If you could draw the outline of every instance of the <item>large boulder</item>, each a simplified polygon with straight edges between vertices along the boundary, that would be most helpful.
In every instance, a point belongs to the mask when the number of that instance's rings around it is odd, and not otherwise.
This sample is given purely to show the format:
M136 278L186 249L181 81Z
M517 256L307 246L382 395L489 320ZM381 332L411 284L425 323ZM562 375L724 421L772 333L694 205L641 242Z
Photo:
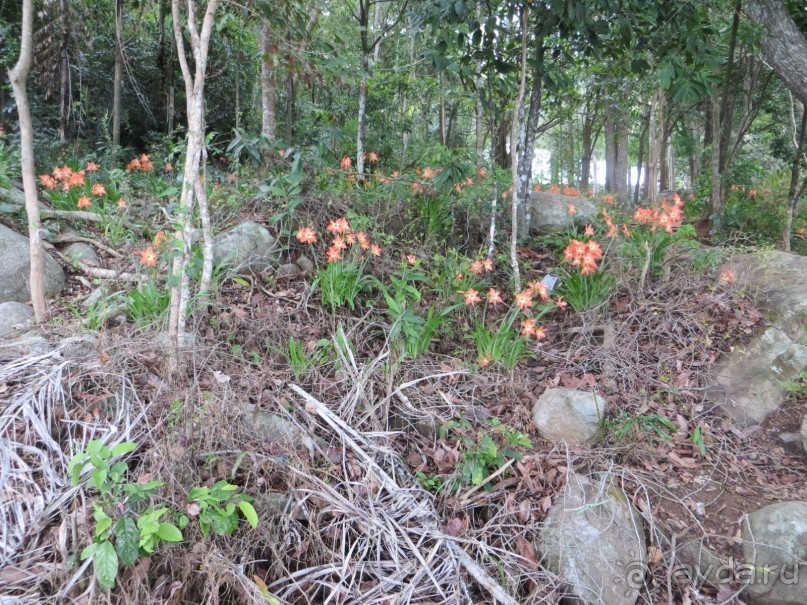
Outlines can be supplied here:
M746 592L749 600L756 605L807 605L807 592L804 585L804 576L807 572L804 563L807 559L807 502L789 501L769 505L748 515L742 534L745 564L738 572L738 579L747 582Z
M0 302L12 301L23 302L30 300L29 280L30 276L30 260L29 239L0 224L0 270ZM51 297L57 295L65 286L65 276L58 262L45 252L44 274L45 290L46 296Z
M647 543L640 517L611 474L589 478L571 473L563 495L549 508L537 545L549 569L560 577L581 600L596 605L634 605L646 580Z
M737 346L710 370L706 394L711 400L720 403L723 411L744 427L760 424L781 406L787 394L786 383L797 380L801 371L807 368L807 347L794 342L781 330L771 325L758 331L744 347Z
M91 266L98 266L100 262L99 258L94 248L90 245L84 242L75 242L68 245L62 252L64 257L75 263L82 263Z
M240 224L233 228L214 236L213 247L213 259L215 264L241 274L246 274L262 272L268 270L279 260L281 252L276 240L267 229L256 223L249 221Z
M34 311L30 306L16 301L9 301L0 304L0 338L6 338L11 336L16 326L24 326L30 318L34 316Z
M574 197L542 191L530 193L529 202L531 209L530 231L537 233L551 233L563 230L574 225L583 226L592 222L596 217L598 210L593 203L583 197ZM575 214L569 214L569 205L573 205L575 209Z
M547 389L535 403L533 407L533 422L542 436L556 442L565 442L570 445L580 445L596 441L600 434L601 422L605 413L605 400L593 392L558 387Z

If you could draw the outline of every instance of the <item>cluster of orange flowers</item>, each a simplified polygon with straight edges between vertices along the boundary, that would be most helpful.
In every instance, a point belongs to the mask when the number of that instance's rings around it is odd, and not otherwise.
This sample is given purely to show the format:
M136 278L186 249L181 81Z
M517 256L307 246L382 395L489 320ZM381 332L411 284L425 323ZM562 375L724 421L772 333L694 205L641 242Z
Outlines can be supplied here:
M634 215L634 220L641 224L649 224L652 232L661 227L668 233L672 233L675 227L679 225L683 217L683 202L676 193L673 197L673 205L669 204L667 199L663 199L661 209L639 208Z
M382 251L379 245L371 243L365 232L361 231L354 232L345 217L330 221L326 229L333 237L331 245L326 252L328 262L335 262L343 259L343 251L350 246L357 245L364 251L368 251L372 256L379 257ZM301 243L310 245L317 242L317 233L311 226L301 226L296 233L296 237Z
M605 222L609 229L606 237L613 238L618 235L618 231L617 227L613 222L611 217L605 208L602 208L602 212ZM631 233L626 224L622 224L622 231L626 237L630 237ZM590 235L587 231L586 234L588 236Z
M127 166L127 171L131 172L135 170L146 171L151 171L153 168L153 164L147 153L143 153L141 156L130 161ZM169 164L166 164L166 172L170 171L169 168Z
M746 187L742 185L738 185L732 184L729 188L730 191L737 191L746 192ZM756 188L748 188L747 193L750 197L756 197L757 193Z
M97 164L90 162L84 170L74 171L67 165L54 167L51 175L45 174L39 176L40 183L47 189L54 190L61 185L61 190L66 192L75 187L80 187L86 184L85 174L89 171L94 171L98 170Z
M148 267L156 267L159 256L158 250L169 247L168 246L170 239L169 235L164 231L159 231L154 235L153 244L148 246L146 249L138 252L140 256L140 263Z
M564 260L571 263L572 266L579 267L582 275L593 274L597 269L597 261L603 258L603 252L599 244L595 241L584 242L573 239L564 251Z

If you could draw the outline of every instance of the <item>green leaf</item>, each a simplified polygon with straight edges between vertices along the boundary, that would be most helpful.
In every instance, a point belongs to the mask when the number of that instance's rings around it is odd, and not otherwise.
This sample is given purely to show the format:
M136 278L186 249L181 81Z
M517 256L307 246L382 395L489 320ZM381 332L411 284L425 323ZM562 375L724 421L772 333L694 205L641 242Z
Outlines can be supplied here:
M111 452L112 456L117 456L134 451L138 447L137 443L131 442L123 442L116 445L111 448Z
M87 546L80 554L80 560L84 560L94 555L94 554L98 547L98 543L93 542L93 543Z
M118 569L118 556L111 542L107 540L98 544L98 546L93 558L95 573L99 583L103 587L109 589L114 587Z
M132 518L127 516L121 518L117 523L114 531L116 538L116 551L125 565L132 565L139 559L139 550L138 546L139 538L139 532Z
M159 524L159 528L157 532L158 537L167 542L180 542L184 539L181 532L174 524L163 522Z
M256 512L253 506L249 503L245 501L241 501L238 505L239 508L246 519L249 522L253 529L256 529L258 524L258 517Z

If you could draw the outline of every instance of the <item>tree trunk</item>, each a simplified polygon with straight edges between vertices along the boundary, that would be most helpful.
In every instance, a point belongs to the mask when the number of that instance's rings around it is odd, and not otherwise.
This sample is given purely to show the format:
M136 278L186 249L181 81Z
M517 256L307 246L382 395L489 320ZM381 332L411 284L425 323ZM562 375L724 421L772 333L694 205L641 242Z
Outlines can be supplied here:
M714 227L719 228L722 222L723 207L722 204L723 198L721 190L722 178L720 170L720 155L719 151L720 143L720 129L715 126L721 123L720 108L720 100L716 92L712 94L712 120L713 126L712 130L711 187L711 191L709 213Z
M261 43L262 49L261 74L262 106L262 134L269 142L274 142L276 137L276 95L274 65L274 47L268 22L264 21L261 28Z
M112 143L115 148L120 147L121 107L121 94L123 65L122 28L122 0L116 0L115 5L115 34L116 38L115 47L115 57L113 87L112 133Z
M574 123L571 118L567 120L568 148L569 146L567 169L567 184L570 188L575 186L576 158L574 136Z
M614 175L614 184L615 192L620 199L626 200L628 197L628 128L627 120L623 117L616 123L616 153Z
M801 123L799 128L798 139L791 171L791 179L788 197L788 205L787 212L783 229L783 237L782 246L784 251L791 252L790 242L793 222L797 214L798 205L807 185L807 178L800 186L801 165L804 160L805 135L807 131L807 105L803 105Z
M364 140L363 135L366 112L367 88L368 79L369 61L368 55L365 53L362 57L362 72L360 86L357 128L357 138L356 142L357 150L356 162L357 170L357 179L362 180L364 176Z
M180 247L180 252L174 259L172 274L177 283L171 286L169 333L174 349L177 350L185 333L187 310L190 297L190 282L187 270L190 254L193 223L194 198L200 201L200 210L203 215L207 212L206 199L199 197L200 188L206 185L200 181L200 169L204 148L204 89L210 37L219 0L209 0L200 32L197 25L195 0L187 0L187 23L191 40L191 49L195 62L195 73L191 73L185 53L179 6L181 0L172 0L172 16L179 61L185 84L187 104L188 136L180 204L180 226L175 235ZM199 295L204 298L212 269L212 239L209 229L209 216L202 216L203 234L203 269Z
M41 227L35 177L35 167L33 143L33 126L27 94L27 82L32 60L33 19L34 15L33 0L23 0L22 11L22 21L20 35L20 54L16 64L9 74L17 109L20 132L21 169L25 199L25 205L28 221L30 260L30 292L36 320L41 322L47 319L48 312L45 300L44 277L44 254L42 246Z
M653 203L657 201L659 188L659 173L662 156L663 129L665 104L665 96L663 91L659 89L654 95L650 111L651 111L650 120L648 130L648 157L646 187L647 191L647 198Z
M292 145L294 140L295 112L295 82L294 78L295 60L294 55L290 53L288 57L287 66L287 74L285 86L285 110L286 124L285 145ZM288 45L291 45L291 41L287 41Z
M642 168L645 144L645 139L649 129L652 109L644 115L642 130L640 134L637 162L637 175L633 195L633 205L638 206L642 172Z
M591 164L600 128L598 127L596 133L594 130L597 108L597 94L593 98L589 97L586 102L586 108L581 137L582 151L581 166L580 189L583 191L588 191L591 171Z
M68 53L70 34L70 19L69 4L68 0L61 0L61 10L63 17L59 54L60 76L60 118L59 135L61 143L65 143L67 136L69 112L70 79L69 68L69 57Z
M543 39L539 38L535 43L538 47L533 70L528 113L526 122L526 126L520 126L523 130L523 139L518 157L518 189L514 190L519 210L519 230L518 237L523 240L528 236L531 222L531 207L529 203L529 188L532 177L532 167L542 99L542 77L544 52ZM520 119L523 123L523 97L521 103L521 115Z
M605 158L606 164L605 189L611 193L615 193L617 144L616 133L616 123L617 119L615 107L611 99L605 100Z
M526 83L527 29L527 12L525 6L521 6L521 32L522 36L521 45L520 80L518 93L514 107L511 134L511 145L513 190L511 206L511 262L513 274L515 291L521 292L521 282L517 254L517 241L519 230L519 192L522 188L522 181L519 168L519 145L523 156L526 143L526 126L523 119L523 111Z
M766 31L761 37L762 48L770 64L785 84L802 102L807 104L807 64L804 59L807 55L807 39L790 16L784 3L780 0L746 0L745 9L751 18L764 26Z

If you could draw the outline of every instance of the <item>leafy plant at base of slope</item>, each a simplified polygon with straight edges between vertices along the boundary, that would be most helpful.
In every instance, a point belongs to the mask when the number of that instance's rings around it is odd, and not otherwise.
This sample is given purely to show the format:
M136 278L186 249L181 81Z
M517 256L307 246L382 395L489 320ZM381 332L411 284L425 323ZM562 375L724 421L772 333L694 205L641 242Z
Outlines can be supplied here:
M473 428L471 422L462 416L459 420L447 422L439 431L440 438L444 439L451 430L462 429L459 440L463 447L463 460L460 466L461 482L467 485L478 486L485 482L488 477L498 471L510 459L519 460L523 457L516 447L532 448L532 442L526 435L518 431L514 431L504 425L496 418L490 419L488 423L491 434L476 438L470 436L466 433ZM489 482L484 489L492 489L493 485Z
M73 456L68 465L68 472L73 486L79 485L86 466L91 465L89 483L100 495L92 505L95 524L93 542L80 553L80 560L92 558L95 576L102 587L111 589L115 585L120 562L126 565L132 565L141 557L141 551L147 555L152 553L161 542L178 542L183 539L181 529L162 518L170 511L167 507L156 509L150 506L141 511L140 504L154 496L157 488L164 484L158 480L141 483L127 482L128 466L125 462L113 462L114 458L135 450L138 444L131 442L121 443L109 449L101 441L93 440L88 443L85 451ZM180 525L184 526L188 519L180 520Z
M671 435L677 431L677 425L668 417L655 414L645 415L632 415L622 411L618 417L606 421L606 428L617 441L632 440L638 441L645 439L653 445L658 439L665 443L669 443Z
M415 198L413 206L416 222L421 228L426 236L440 237L446 235L450 230L453 224L448 200L441 196L434 194L420 194Z
M435 254L429 265L431 269L427 277L427 281L431 286L431 290L443 301L452 301L458 291L466 291L471 288L478 290L482 290L481 281L469 271L470 260L464 257L452 248L447 251L445 255Z
M338 308L348 307L353 311L360 294L369 289L377 281L373 276L364 274L365 261L360 262L351 256L350 258L329 262L324 267L319 269L316 279L311 288L320 288L322 304L328 306L334 311Z
M302 376L314 367L320 366L328 362L332 357L331 348L332 344L330 340L326 339L321 339L315 342L313 349L309 349L308 343L291 337L285 350L275 346L270 345L270 348L283 356L291 367L294 374L295 380L300 380Z
M15 147L7 145L0 139L0 188L10 189L12 180L17 180L19 177L21 163L19 149Z
M508 369L513 369L523 359L530 355L526 345L526 338L520 335L517 329L512 327L515 317L514 314L509 320L505 318L499 325L489 328L479 321L476 322L475 327L470 336L476 345L477 355L481 365L501 365Z
M562 270L562 278L557 290L573 309L578 313L590 310L606 302L609 298L616 283L616 277L601 268L592 274L583 274L578 272L570 273Z
M247 521L253 529L257 528L258 522L257 514L252 504L253 499L243 493L236 494L237 486L222 480L210 487L194 487L188 492L189 515L194 516L198 515L198 523L203 536L207 537L211 529L218 535L230 535L238 529L240 523L239 512Z
M146 326L158 323L166 318L170 299L170 292L166 289L159 288L153 281L149 280L143 285L128 292L124 299L127 309L127 315L133 322L141 326Z

